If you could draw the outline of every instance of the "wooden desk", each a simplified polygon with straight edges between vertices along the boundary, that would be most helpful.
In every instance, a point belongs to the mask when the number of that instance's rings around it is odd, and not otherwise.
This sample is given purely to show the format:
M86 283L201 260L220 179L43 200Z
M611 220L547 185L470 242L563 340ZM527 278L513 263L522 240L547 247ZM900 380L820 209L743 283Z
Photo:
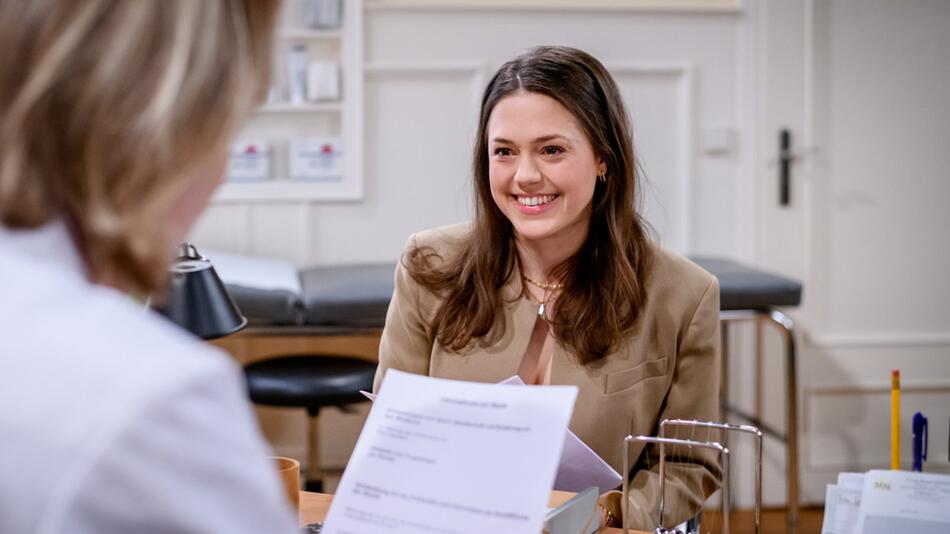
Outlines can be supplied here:
M302 491L300 493L300 513L299 518L301 526L318 522L322 522L327 514L332 499L332 495ZM555 507L569 500L574 494L567 492L553 491L549 503L549 507ZM597 532L607 534L618 534L623 532L623 529L613 528L604 528ZM629 532L636 534L648 534L648 533L631 529Z

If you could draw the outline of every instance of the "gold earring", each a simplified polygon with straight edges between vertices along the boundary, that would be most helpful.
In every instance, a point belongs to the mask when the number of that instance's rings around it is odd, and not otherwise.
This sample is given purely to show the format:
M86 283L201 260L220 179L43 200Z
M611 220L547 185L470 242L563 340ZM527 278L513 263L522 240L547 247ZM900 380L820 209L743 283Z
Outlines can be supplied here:
M597 176L597 178L600 182L605 183L606 181L606 172L603 172Z

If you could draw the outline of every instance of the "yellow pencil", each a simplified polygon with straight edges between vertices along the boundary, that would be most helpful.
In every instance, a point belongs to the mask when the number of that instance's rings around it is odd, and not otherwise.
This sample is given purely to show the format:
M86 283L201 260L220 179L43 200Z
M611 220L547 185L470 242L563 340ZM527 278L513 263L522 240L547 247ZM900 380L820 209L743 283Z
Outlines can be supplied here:
M898 369L892 369L891 399L891 470L900 470L900 374Z

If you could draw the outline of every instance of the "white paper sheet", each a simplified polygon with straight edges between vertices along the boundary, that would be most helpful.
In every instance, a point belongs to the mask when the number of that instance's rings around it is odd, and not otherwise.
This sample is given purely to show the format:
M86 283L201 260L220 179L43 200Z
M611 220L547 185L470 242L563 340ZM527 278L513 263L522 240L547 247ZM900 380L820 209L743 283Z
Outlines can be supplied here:
M564 437L578 390L572 386L520 388L438 379L389 370L342 478L323 527L325 534L430 532L444 534L482 534L492 532L536 534L540 532Z
M863 488L865 473L847 472L838 473L837 481L837 485L843 487L861 490Z
M943 533L950 532L950 475L887 470L873 470L866 473L865 477L855 534L932 533Z
M622 476L572 432L568 430L565 436L563 450L554 484L554 489L579 493L592 486L598 487L600 494L614 489L622 483ZM506 385L524 385L523 381L516 375L505 380L500 383ZM376 395L366 391L359 391L371 401L375 401Z
M834 485L828 484L826 492L825 508L821 534L853 534L856 524L860 506L862 490L860 487L851 487L840 485Z
M553 489L578 493L592 486L597 486L601 494L614 489L622 483L622 476L572 432L568 430L565 436L563 451ZM500 382L507 385L525 385L520 377L516 375Z

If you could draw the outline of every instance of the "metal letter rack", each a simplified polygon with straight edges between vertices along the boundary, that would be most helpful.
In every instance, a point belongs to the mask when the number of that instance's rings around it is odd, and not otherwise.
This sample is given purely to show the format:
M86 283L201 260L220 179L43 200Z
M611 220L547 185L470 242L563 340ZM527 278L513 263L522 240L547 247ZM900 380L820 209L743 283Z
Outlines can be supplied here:
M728 432L742 432L752 434L756 440L755 465L755 533L760 533L761 519L762 433L754 426L687 420L674 419L661 421L660 436L627 436L624 440L623 477L623 530L625 534L629 532L629 485L630 461L629 446L634 442L659 444L659 505L658 524L655 534L700 534L688 527L685 533L677 529L669 530L664 527L665 497L666 445L683 445L689 447L706 448L719 451L722 462L723 477L721 486L722 492L721 506L723 522L723 534L730 534L729 518L730 502L729 492L730 450L720 442L670 438L665 436L667 428L678 426L710 428L723 431L724 442Z
M711 428L723 431L723 439L724 445L728 445L728 432L741 432L751 434L755 437L755 460L754 465L755 487L755 507L754 511L755 533L760 534L761 525L762 459L763 434L758 428L748 425L739 425L691 420L671 419L662 421L660 425L660 437L666 437L666 428L677 426ZM728 533L728 516L723 515L723 520L725 527L725 532ZM725 478L723 486L725 487ZM726 497L725 491L723 497Z

